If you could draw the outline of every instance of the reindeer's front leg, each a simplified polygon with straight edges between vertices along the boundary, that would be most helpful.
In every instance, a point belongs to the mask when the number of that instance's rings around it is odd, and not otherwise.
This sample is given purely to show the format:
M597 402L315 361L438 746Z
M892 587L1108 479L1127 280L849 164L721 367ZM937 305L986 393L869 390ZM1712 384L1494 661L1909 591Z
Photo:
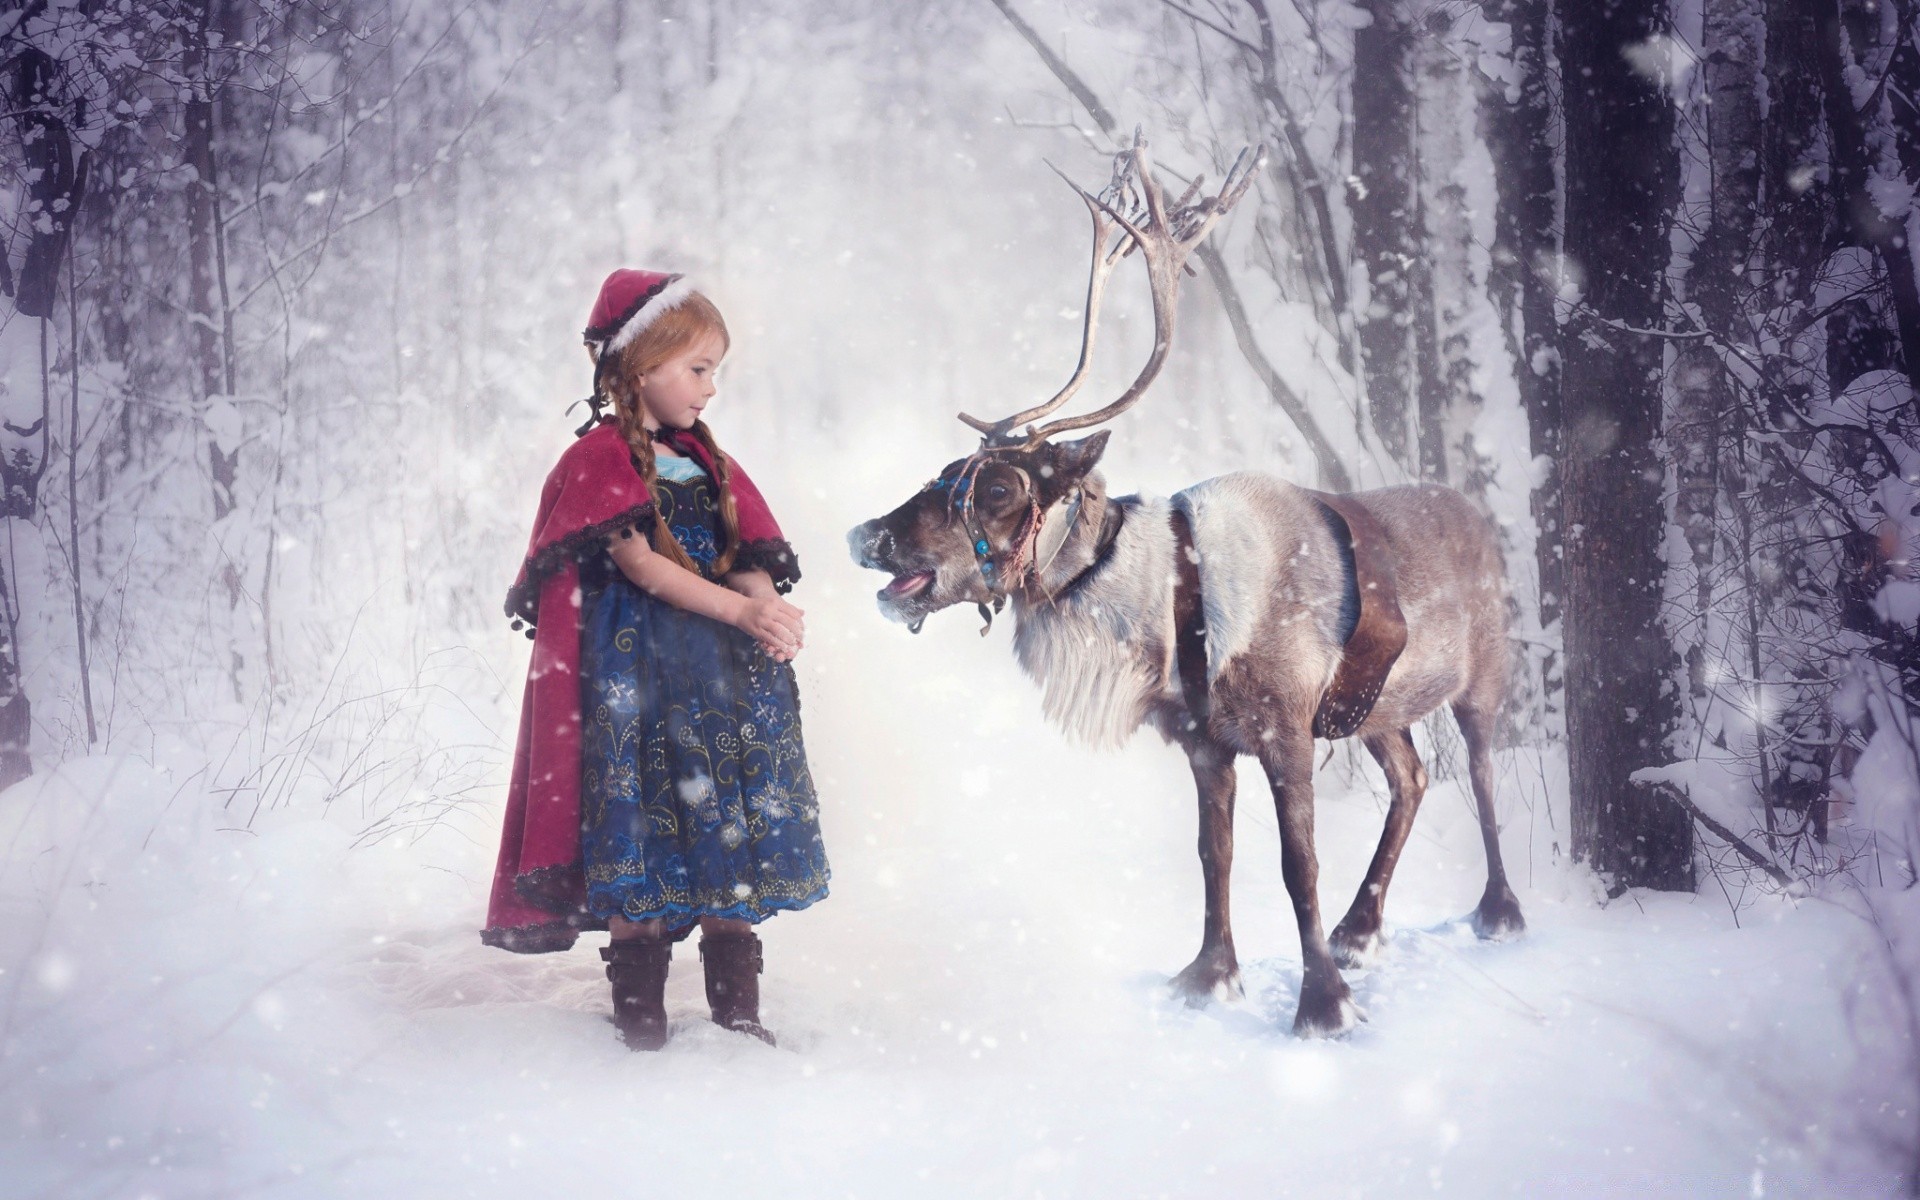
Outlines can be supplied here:
M1317 900L1317 859L1314 847L1314 813L1312 787L1312 736L1304 722L1296 730L1276 730L1261 757L1274 795L1282 843L1283 877L1296 913L1303 961L1303 981L1293 1032L1300 1036L1330 1036L1348 1031L1359 1015L1332 955L1322 927Z
M1241 984L1230 924L1229 893L1233 846L1233 819L1235 799L1234 753L1201 736L1181 740L1196 782L1199 816L1198 850L1203 873L1205 905L1202 945L1195 959L1174 978L1172 988L1194 1006L1222 993L1241 995Z

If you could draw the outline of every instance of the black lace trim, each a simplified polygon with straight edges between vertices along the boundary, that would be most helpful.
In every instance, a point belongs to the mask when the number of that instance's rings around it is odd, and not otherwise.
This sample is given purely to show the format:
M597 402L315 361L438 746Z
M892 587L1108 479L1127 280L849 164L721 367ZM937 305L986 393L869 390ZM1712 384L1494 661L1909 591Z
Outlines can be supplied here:
M580 931L573 923L563 920L543 924L515 927L490 927L482 930L480 935L483 944L517 953L529 954L567 951L572 948Z
M508 592L505 607L506 615L531 625L536 624L539 593L546 577L569 561L603 548L607 539L621 529L652 521L656 511L656 505L649 500L605 520L582 528L552 543L527 560L522 583Z
M479 932L483 944L517 953L528 954L562 952L572 949L580 933L604 931L608 928L608 920L583 911L572 916L544 923L512 927L488 927ZM698 918L688 917L685 924L666 929L665 940L674 943L685 941L699 926Z
M543 953L569 950L582 930L606 930L607 921L586 911L582 905L584 890L580 866L576 864L557 864L518 874L514 880L514 891L523 902L556 914L554 920L522 926L485 928L481 933L482 943L518 953Z
M557 864L517 874L514 879L514 889L519 898L529 904L566 917L572 917L580 912L584 884L580 866L576 864Z
M773 581L776 591L783 594L789 592L801 576L793 548L785 539L750 539L742 543L735 553L732 570L758 569L766 571Z

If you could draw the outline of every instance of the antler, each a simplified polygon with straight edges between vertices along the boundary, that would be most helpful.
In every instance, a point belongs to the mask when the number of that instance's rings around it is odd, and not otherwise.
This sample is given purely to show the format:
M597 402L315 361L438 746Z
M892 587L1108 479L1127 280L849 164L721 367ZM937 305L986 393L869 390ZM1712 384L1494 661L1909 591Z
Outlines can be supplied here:
M1148 162L1144 137L1137 131L1134 146L1116 156L1113 179L1098 197L1068 180L1092 213L1095 237L1081 355L1076 371L1065 387L1045 404L990 423L962 414L961 420L983 433L988 444L1033 446L1055 434L1103 423L1131 407L1158 376L1171 346L1179 282L1189 257L1219 219L1243 197L1264 160L1265 149L1243 149L1228 172L1218 194L1194 201L1205 180L1199 177L1170 208ZM1114 264L1138 247L1147 265L1155 319L1155 345L1146 365L1121 397L1097 411L1030 429L1023 435L1011 434L1016 426L1051 414L1076 393L1088 372L1105 281ZM1117 226L1122 234L1110 249L1106 243Z
M1124 206L1137 224L1144 219L1144 209L1134 183L1140 160L1131 149L1115 156L1111 180L1099 197L1091 196L1053 163L1048 164L1086 204L1092 220L1093 238L1091 262L1084 313L1083 342L1076 370L1064 387L1045 403L990 423L961 412L960 420L984 434L989 442L1004 442L1013 428L1053 413L1077 392L1085 379L1090 366L1105 283L1115 265L1130 253L1135 243L1131 232L1124 231L1110 248L1107 241L1120 224L1113 211ZM1136 146L1142 144L1136 131Z

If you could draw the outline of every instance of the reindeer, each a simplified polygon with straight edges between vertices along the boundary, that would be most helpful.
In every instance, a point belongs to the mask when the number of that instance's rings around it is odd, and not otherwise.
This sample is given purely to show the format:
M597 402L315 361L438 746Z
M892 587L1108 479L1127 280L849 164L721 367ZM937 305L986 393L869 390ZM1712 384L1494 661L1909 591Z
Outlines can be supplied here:
M1045 403L991 423L961 413L983 441L894 511L852 529L848 540L856 563L893 576L877 595L881 612L917 633L929 614L961 602L977 603L986 622L1011 599L1018 661L1041 686L1045 714L1071 735L1097 746L1116 746L1146 723L1187 754L1197 789L1205 910L1200 951L1171 983L1191 1004L1241 989L1228 908L1237 755L1257 758L1271 787L1281 835L1284 877L1298 924L1304 971L1293 1031L1299 1036L1338 1035L1359 1017L1339 968L1365 964L1378 950L1386 892L1428 781L1409 726L1449 703L1465 740L1489 875L1472 923L1481 937L1515 937L1525 926L1498 848L1490 744L1507 674L1503 569L1493 531L1460 493L1440 486L1401 486L1338 496L1307 490L1266 474L1238 473L1205 480L1167 499L1110 495L1097 467L1111 431L1061 443L1054 435L1103 423L1132 407L1158 374L1172 342L1177 287L1189 253L1245 192L1262 156L1241 154L1216 195L1195 200L1201 181L1169 206L1137 137L1098 197L1072 183L1093 216L1094 241L1079 365L1065 387ZM1384 831L1358 894L1329 939L1318 910L1312 779L1314 738L1359 737L1384 770L1392 793ZM1144 369L1119 398L1093 413L1032 426L1067 403L1088 375L1106 276L1136 248L1144 258L1152 293L1156 341Z

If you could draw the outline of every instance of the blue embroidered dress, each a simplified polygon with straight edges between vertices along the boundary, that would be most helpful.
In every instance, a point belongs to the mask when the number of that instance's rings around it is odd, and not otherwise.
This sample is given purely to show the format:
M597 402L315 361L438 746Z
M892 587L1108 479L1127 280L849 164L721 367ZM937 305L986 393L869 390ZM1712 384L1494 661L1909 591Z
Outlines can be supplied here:
M803 746L795 677L791 665L774 661L747 633L649 596L630 583L605 552L582 562L582 847L588 909L596 916L643 920L664 916L670 929L688 926L700 915L760 921L778 911L805 908L827 894L830 873L819 832L818 805ZM721 530L716 487L695 460L661 455L653 498L674 535L704 576L711 580Z

